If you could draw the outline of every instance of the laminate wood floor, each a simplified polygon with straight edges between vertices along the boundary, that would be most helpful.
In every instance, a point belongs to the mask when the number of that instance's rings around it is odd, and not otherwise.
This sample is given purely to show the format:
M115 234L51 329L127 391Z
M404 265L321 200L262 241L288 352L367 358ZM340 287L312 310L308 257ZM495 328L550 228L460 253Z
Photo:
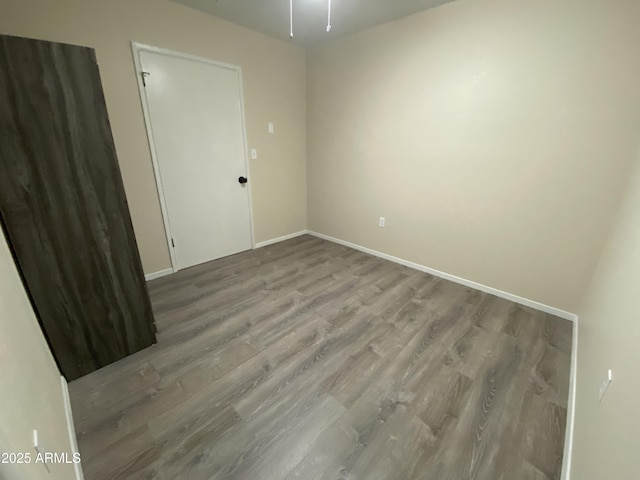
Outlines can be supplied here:
M539 480L560 478L568 393L572 325L568 321L311 236L305 236L211 262L149 283L158 330L158 344L69 384L76 428L86 480L105 479L388 480Z

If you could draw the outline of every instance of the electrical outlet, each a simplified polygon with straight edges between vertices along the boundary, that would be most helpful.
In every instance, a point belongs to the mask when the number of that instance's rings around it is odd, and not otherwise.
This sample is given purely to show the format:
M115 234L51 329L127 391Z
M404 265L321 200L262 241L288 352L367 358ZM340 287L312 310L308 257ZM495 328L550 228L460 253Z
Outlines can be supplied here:
M607 373L607 377L605 379L602 383L599 390L599 402L601 402L605 394L613 379L613 374L611 369L609 369Z
M385 217L379 217L379 221L378 226L384 228L386 224L386 220Z
M34 449L38 457L44 457L48 453L41 447L39 439L38 430L34 428L33 433L33 441ZM49 474L51 471L49 465L48 465L45 460L42 464Z

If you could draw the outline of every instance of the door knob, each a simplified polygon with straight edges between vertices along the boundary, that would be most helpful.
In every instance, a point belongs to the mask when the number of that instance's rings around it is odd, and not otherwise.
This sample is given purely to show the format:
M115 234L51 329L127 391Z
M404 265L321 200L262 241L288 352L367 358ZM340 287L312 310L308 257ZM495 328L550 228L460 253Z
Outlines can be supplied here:
M242 176L241 175L238 180L240 184L246 184L248 181L246 177Z

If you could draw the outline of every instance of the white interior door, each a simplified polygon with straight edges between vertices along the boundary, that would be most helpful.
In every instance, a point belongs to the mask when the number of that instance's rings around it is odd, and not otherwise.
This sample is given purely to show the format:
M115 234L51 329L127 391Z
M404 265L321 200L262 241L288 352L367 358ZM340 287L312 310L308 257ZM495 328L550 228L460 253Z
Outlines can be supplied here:
M247 184L240 183L240 177L247 177L240 74L238 69L168 54L142 50L139 53L140 66L145 73L144 88L158 169L161 194L164 198L166 220L172 239L174 269L181 269L252 248L250 204Z

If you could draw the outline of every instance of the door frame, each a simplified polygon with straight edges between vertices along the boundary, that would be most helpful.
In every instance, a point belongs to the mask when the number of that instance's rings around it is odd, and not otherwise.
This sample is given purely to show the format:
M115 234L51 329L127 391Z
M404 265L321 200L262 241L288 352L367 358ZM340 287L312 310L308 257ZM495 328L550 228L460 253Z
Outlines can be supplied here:
M151 124L151 119L142 74L142 69L139 52L145 51L167 56L175 57L199 63L203 63L234 71L238 74L240 106L241 111L244 158L244 163L247 177L251 178L245 114L242 70L240 66L221 62L173 50L132 41L131 45L136 77L141 104L143 112L145 126L150 151L166 237L166 242L170 255L172 273L179 271L174 248L171 244L173 238L168 213L167 204L164 193L159 162ZM249 205L249 220L251 248L256 249L253 214L252 189L250 181L247 190Z

